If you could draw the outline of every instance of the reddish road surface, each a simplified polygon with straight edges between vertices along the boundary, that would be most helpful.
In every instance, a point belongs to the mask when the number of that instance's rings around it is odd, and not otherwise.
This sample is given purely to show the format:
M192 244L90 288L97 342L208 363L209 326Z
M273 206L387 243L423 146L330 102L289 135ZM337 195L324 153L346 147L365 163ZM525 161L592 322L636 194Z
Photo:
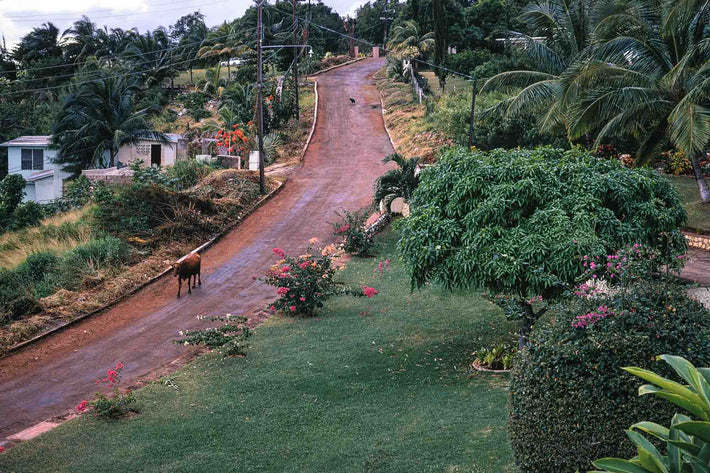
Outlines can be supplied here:
M371 76L383 64L383 60L371 59L334 70L318 77L320 101L317 127L303 167L294 172L282 191L253 214L203 256L203 286L179 300L175 298L177 282L171 278L164 278L103 314L90 319L0 361L0 439L44 420L71 410L82 399L89 398L96 389L95 380L118 362L125 363L124 380L129 385L146 373L169 363L185 352L185 348L171 343L179 330L198 326L196 315L225 314L247 314L265 308L274 291L251 278L260 275L274 263L272 248L278 246L297 255L314 235L323 241L331 241L329 221L335 218L333 211L342 208L356 209L370 203L373 182L385 169L381 162L384 156L393 152L382 122L379 96ZM356 99L356 105L350 105L349 97Z

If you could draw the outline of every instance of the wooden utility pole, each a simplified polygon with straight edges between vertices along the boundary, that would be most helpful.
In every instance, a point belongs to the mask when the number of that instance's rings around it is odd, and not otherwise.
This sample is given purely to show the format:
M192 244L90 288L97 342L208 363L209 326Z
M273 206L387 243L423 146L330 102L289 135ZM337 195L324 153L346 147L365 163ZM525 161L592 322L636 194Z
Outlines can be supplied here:
M300 119L299 102L299 92L298 69L298 61L300 53L300 48L295 50L295 56L293 68L294 68L294 79L295 101L295 116L297 121L301 120ZM296 42L298 20L296 14L296 8L297 0L292 0L293 12L293 26L292 45L301 44Z
M472 95L471 108L469 129L468 144L469 149L473 147L473 140L475 113L475 103L477 92L477 79L473 79Z
M265 0L255 0L257 5L257 94L257 113L258 135L259 168L260 186L260 194L266 194L264 167L263 124L263 99L262 95L263 77L262 48L262 5Z

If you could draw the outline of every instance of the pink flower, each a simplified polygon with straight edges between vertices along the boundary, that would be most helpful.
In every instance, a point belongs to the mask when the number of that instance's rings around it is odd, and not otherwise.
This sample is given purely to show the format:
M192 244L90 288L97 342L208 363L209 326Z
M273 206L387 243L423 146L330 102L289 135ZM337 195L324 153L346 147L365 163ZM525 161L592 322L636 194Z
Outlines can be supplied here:
M318 238L314 238L316 237L309 239L309 243L312 245L316 245L314 244L318 243Z
M116 364L116 370L120 370L124 368L124 365L120 362Z
M296 311L296 307L294 306L290 306L289 309L291 312L295 312Z
M80 404L76 406L76 408L78 412L83 412L87 409L88 405L88 402L85 400L83 400Z
M299 299L301 302L305 302L306 299L304 297L300 297Z
M290 265L286 265L282 267L281 267L280 271L283 273L287 273L291 270L291 266Z
M277 294L280 295L284 295L288 293L290 289L286 287L279 287L277 290Z
M0 447L0 453L4 453L5 449L5 447L1 446Z
M299 268L304 269L310 265L309 261L306 261L299 264Z
M285 255L285 251L280 248L277 247L272 249L273 253L280 257L284 257Z
M364 286L363 289L363 295L367 297L368 298L370 298L379 293L378 292L378 291L371 287L368 287Z
M273 311L271 312L275 311L275 306L271 305L273 306L270 306L270 311Z

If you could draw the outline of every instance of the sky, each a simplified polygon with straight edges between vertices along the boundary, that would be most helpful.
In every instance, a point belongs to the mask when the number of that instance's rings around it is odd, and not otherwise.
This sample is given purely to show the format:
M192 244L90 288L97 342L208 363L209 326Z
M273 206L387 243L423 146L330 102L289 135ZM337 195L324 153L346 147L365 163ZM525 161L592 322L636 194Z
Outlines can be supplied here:
M208 26L214 26L224 21L240 17L252 2L248 0L0 0L0 34L4 34L9 50L13 47L21 37L44 22L51 21L63 32L77 19L84 14L99 26L118 27L125 29L136 27L141 33L162 26L167 27L181 16L198 10L203 13ZM358 7L368 0L324 0L323 2L342 15L353 14Z

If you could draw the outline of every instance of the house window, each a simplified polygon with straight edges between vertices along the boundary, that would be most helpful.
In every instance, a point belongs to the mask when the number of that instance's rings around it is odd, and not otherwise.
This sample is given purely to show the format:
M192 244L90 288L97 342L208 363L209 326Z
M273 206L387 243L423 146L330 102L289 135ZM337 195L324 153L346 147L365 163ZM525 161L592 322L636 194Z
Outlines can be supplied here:
M43 149L21 149L21 170L44 170L44 162Z

